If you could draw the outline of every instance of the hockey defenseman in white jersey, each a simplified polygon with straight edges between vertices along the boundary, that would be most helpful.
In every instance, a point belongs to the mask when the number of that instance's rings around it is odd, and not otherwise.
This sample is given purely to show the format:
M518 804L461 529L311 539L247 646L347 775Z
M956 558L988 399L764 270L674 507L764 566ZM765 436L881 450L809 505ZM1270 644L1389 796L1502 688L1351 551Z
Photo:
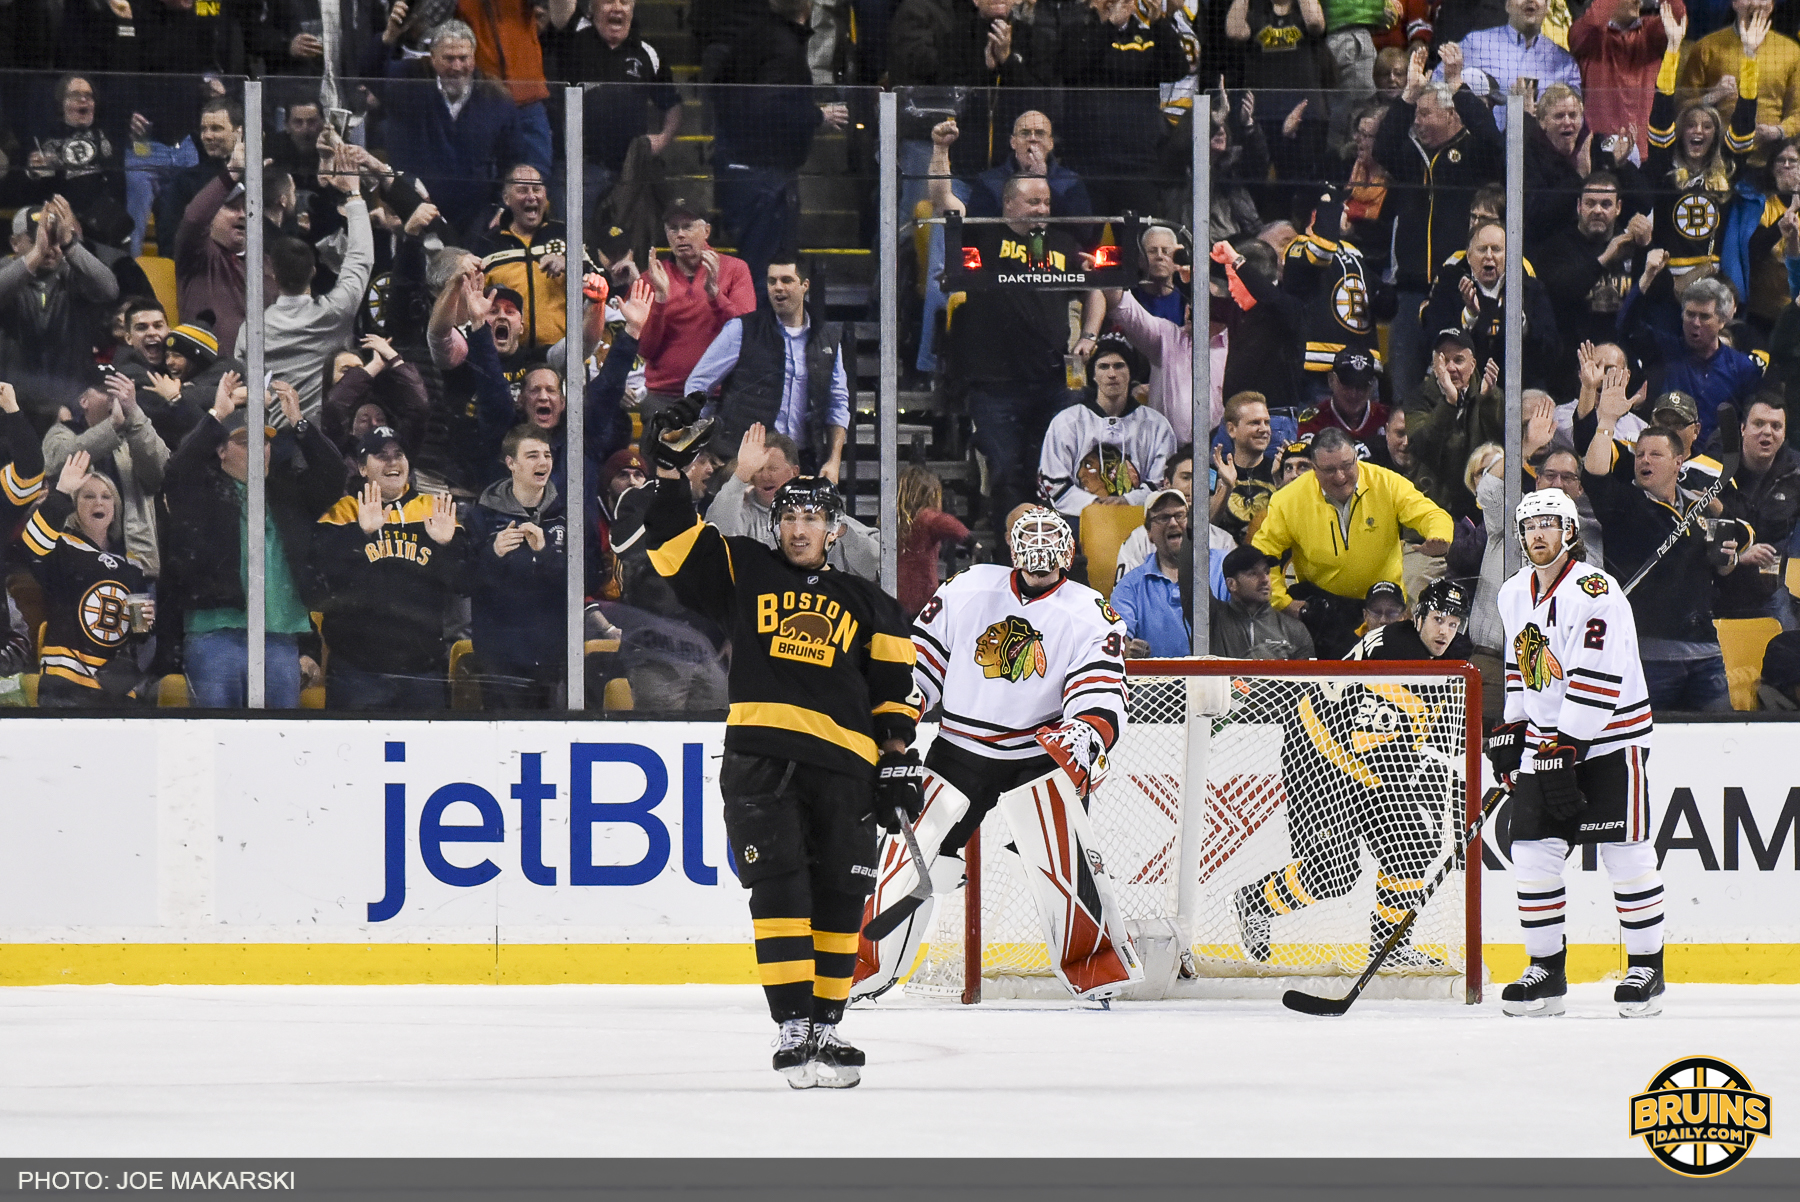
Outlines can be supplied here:
M935 894L949 893L963 884L962 848L996 804L1005 817L1041 917L1055 973L1076 998L1110 999L1143 975L1088 827L1085 802L1105 770L1106 754L1125 730L1124 624L1098 592L1066 577L1074 550L1070 527L1053 510L1033 506L1017 514L1008 531L1014 567L973 565L943 584L915 621L916 679L926 710L941 703L941 728L926 758L925 806L913 826ZM865 929L877 915L907 917L878 940L862 938L852 999L880 995L908 970L929 930L933 905L908 896L920 878L902 839L889 837L880 852L876 889L865 910Z
M1506 636L1505 722L1489 734L1486 750L1497 776L1512 783L1512 860L1529 966L1517 982L1504 987L1503 1008L1508 1015L1546 1016L1564 1012L1566 994L1563 873L1572 845L1596 843L1611 880L1629 962L1626 977L1615 989L1615 1003L1626 1018L1654 1014L1662 1009L1664 892L1653 844L1646 773L1653 723L1631 607L1617 579L1582 562L1576 504L1559 490L1530 493L1517 508L1516 528L1529 564L1502 586L1497 601Z

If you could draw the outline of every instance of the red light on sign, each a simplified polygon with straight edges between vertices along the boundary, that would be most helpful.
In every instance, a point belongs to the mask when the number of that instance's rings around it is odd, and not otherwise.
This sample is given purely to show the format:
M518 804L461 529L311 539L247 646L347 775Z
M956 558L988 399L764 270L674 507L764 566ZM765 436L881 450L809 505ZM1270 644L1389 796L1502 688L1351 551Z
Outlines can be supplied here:
M964 247L962 251L962 263L964 270L971 271L981 270L982 265L982 258L978 247Z
M1096 270L1109 269L1115 269L1121 266L1120 248L1115 245L1103 245L1096 248L1094 252L1094 265Z

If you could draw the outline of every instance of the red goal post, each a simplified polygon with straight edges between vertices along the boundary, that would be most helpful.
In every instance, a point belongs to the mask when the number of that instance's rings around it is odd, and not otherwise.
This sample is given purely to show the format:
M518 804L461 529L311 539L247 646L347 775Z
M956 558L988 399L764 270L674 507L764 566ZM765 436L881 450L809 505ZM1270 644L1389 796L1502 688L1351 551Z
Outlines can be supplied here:
M1231 892L1294 860L1286 816L1288 791L1319 786L1288 778L1280 747L1286 736L1273 721L1236 721L1238 702L1255 690L1275 700L1336 697L1359 684L1365 710L1395 726L1390 733L1355 732L1374 774L1412 766L1410 804L1438 804L1442 818L1419 855L1463 855L1462 870L1450 874L1419 915L1417 946L1438 966L1379 972L1367 996L1456 996L1474 1005L1482 996L1480 837L1459 853L1455 845L1481 808L1480 673L1468 663L1436 661L1246 661L1209 658L1129 660L1130 720L1090 806L1090 821L1145 967L1146 981L1127 998L1267 996L1301 976L1314 991L1334 976L1349 981L1366 965L1368 928L1379 869L1366 845L1351 851L1355 881L1346 892L1277 920L1270 963L1251 962L1229 916ZM930 947L908 986L910 992L975 1002L987 997L1054 997L1058 992L1029 901L1015 880L1018 858L1006 852L1003 818L990 813L986 856L980 829L967 845L964 904L948 896ZM1206 789L1192 788L1196 768L1206 773Z

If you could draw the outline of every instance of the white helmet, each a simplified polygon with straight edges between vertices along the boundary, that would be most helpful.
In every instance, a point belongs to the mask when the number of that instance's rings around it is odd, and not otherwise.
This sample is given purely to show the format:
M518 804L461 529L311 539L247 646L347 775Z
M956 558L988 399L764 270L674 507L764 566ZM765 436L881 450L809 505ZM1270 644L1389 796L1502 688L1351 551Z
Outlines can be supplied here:
M1025 510L1013 523L1007 536L1014 567L1031 574L1042 574L1068 568L1073 561L1074 541L1070 527L1060 514L1049 508L1034 506Z
M1580 521L1577 507L1573 499L1560 489L1546 488L1528 494L1522 498L1515 515L1515 531L1522 549L1526 548L1524 525L1527 519L1542 516L1554 516L1561 519L1564 531L1564 546L1566 550L1580 537Z

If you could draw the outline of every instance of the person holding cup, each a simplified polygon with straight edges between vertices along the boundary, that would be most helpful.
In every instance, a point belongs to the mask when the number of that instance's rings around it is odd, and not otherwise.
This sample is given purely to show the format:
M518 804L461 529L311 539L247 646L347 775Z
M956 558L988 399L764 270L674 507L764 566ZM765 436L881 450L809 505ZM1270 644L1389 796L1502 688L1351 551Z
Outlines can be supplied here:
M1744 411L1741 463L1720 495L1726 511L1745 520L1754 533L1739 562L1754 569L1725 578L1716 615L1723 618L1774 616L1791 628L1795 617L1792 597L1782 585L1785 550L1800 520L1800 453L1785 443L1786 412L1781 395L1764 391L1753 398Z

